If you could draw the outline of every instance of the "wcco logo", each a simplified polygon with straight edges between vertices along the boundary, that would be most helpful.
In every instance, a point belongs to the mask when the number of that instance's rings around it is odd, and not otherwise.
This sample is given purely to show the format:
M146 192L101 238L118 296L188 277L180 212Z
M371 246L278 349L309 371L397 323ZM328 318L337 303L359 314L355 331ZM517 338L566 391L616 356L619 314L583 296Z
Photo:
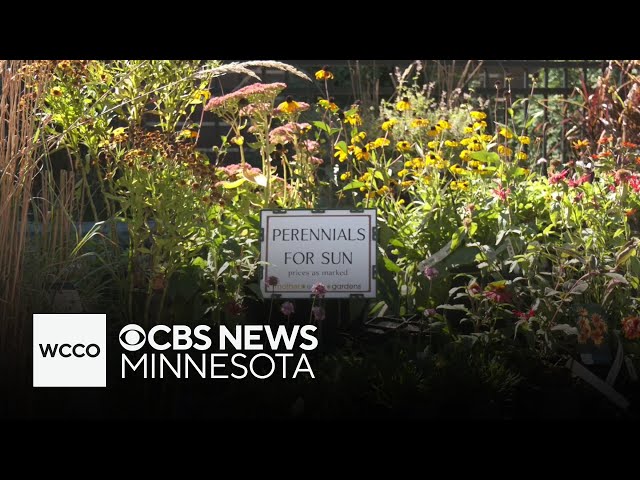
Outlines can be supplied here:
M106 387L106 314L35 314L33 318L33 387Z

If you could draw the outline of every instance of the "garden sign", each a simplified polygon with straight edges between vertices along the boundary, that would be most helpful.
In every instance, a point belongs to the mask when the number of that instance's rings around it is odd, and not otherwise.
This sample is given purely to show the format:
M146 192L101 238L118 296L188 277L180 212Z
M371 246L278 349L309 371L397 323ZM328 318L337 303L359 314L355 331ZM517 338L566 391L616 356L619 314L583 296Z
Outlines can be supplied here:
M261 215L261 259L263 263L261 289L265 298L276 296L283 298L310 298L313 285L320 283L326 287L326 298L360 297L373 299L376 295L376 266L377 244L376 209L294 210L262 210Z

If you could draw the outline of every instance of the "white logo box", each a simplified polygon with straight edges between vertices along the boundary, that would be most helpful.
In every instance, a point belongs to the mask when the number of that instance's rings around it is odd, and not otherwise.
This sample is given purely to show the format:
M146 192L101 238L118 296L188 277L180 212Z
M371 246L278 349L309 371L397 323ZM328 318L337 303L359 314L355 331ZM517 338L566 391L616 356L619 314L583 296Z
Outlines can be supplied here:
M33 314L33 387L106 387L106 314ZM46 356L41 352L44 347ZM56 354L52 356L54 349Z

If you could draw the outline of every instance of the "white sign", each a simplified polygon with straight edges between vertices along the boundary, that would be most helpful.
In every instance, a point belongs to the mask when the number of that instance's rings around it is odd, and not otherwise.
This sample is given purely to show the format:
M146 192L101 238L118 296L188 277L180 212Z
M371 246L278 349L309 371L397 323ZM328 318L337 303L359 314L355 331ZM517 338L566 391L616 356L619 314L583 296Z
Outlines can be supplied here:
M33 314L33 387L106 387L106 314L83 314L69 313L67 314Z
M313 286L320 283L326 288L325 298L341 298L354 296L376 298L376 259L377 251L376 230L377 226L375 209L355 210L262 210L261 215L261 259L264 263L260 289L266 299L274 295L284 298L311 298Z

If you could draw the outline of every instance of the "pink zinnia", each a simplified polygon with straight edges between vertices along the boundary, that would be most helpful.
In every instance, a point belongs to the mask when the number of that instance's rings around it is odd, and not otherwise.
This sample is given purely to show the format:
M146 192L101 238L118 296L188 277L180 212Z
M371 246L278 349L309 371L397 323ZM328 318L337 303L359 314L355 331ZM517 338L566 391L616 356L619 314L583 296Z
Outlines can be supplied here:
M221 96L211 98L207 104L204 110L214 111L231 108L237 108L241 100L245 100L249 103L258 103L267 100L272 103L275 98L286 86L286 84L279 82L267 84L256 83L246 86L228 94Z

